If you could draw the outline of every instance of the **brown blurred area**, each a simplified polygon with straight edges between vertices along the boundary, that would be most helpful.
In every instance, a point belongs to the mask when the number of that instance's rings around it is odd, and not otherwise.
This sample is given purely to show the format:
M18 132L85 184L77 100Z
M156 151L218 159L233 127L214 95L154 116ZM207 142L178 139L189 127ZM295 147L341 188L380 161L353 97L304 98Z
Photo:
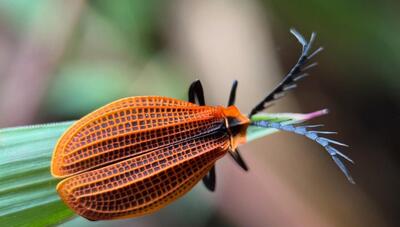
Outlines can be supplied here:
M214 1L178 0L166 2L150 1L52 1L48 0L28 1L0 1L0 126L4 127L76 119L96 108L120 97L139 95L162 95L185 99L188 86L196 78L201 80L205 89L206 101L209 105L226 105L231 84L235 78L239 81L237 105L245 113L280 81L300 53L300 46L289 32L289 27L294 27L307 37L313 30L318 33L316 44L324 46L325 50L316 58L320 65L311 71L311 75L299 83L299 87L266 111L273 112L309 112L328 107L332 113L311 123L325 123L325 129L339 131L333 138L351 145L343 150L357 163L349 168L357 184L351 185L320 146L304 138L285 133L276 134L243 146L242 153L251 170L246 174L227 156L217 163L217 189L215 193L207 192L200 183L186 196L170 206L153 215L130 220L96 223L79 220L68 222L65 226L250 226L395 226L400 208L400 196L398 140L400 83L400 49L399 4L394 1L368 2L342 0L330 3L320 0L299 3L288 1L267 0L263 1Z

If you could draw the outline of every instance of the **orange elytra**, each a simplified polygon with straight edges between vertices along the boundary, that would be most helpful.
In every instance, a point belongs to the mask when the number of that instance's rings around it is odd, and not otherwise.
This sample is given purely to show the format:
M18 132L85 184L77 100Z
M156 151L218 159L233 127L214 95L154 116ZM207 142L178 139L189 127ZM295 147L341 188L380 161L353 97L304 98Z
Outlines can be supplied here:
M318 136L317 133L328 133L304 130L307 126L295 127L267 121L250 122L251 116L263 110L268 103L274 100L285 91L293 87L304 71L308 62L321 48L308 56L314 32L309 43L298 33L292 30L292 32L304 47L299 60L282 82L256 106L251 111L249 116L245 116L234 106L237 82L234 82L227 107L219 106L206 106L200 81L193 82L189 90L189 101L183 101L171 98L154 96L144 96L124 98L111 103L85 116L73 124L62 136L55 147L51 164L51 174L58 178L65 178L56 186L62 201L76 213L90 220L101 220L134 217L152 213L169 204L186 193L202 179L208 189L215 190L215 162L228 152L244 170L248 169L237 148L246 142L246 131L249 125L257 127L269 127L294 132L314 140L323 146L346 175L351 182L352 180L342 162L338 159L338 155L347 158L329 144L333 143L341 145L341 143Z

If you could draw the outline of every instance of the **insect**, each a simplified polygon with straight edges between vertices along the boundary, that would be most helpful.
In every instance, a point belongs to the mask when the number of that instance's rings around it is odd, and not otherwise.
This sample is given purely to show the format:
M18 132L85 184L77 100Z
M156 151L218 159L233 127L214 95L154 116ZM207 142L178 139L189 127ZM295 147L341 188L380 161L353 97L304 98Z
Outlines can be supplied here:
M298 80L305 76L303 72L315 64L308 64L310 59L323 49L319 48L310 54L311 45L315 38L314 32L308 42L296 30L290 30L303 47L299 60L284 79L259 103L251 110L248 116L241 113L234 105L238 82L234 80L227 107L219 106L206 106L201 81L194 81L189 88L189 101L183 101L167 97L147 96L125 98L111 103L85 116L70 127L59 140L54 150L51 165L51 172L54 177L64 178L57 186L57 191L64 202L78 214L90 220L116 219L134 217L152 213L169 204L183 195L202 180L209 190L215 190L216 175L214 163L228 152L241 168L247 171L247 166L240 154L238 146L246 142L246 130L250 124L256 127L273 128L306 136L323 146L346 176L350 182L354 182L345 166L339 158L340 156L352 162L348 157L341 153L331 145L345 145L336 141L322 137L318 135L333 133L324 131L310 131L306 129L317 126L304 126L284 125L276 122L262 121L252 122L250 117L267 108L270 103L278 98L286 91L295 87Z

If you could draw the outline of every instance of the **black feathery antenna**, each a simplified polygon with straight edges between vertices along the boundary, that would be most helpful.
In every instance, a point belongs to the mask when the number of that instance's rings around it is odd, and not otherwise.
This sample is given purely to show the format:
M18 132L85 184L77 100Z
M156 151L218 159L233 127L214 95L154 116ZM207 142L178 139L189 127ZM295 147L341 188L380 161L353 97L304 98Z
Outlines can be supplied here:
M311 46L316 37L316 33L314 32L312 33L309 41L307 42L305 38L298 32L293 28L289 30L296 38L302 46L302 51L300 56L296 64L292 68L283 80L259 103L252 109L249 115L249 118L255 114L267 108L268 106L267 104L283 96L285 91L291 90L297 86L296 82L302 78L306 77L308 75L305 71L317 65L316 62L306 65L309 61L312 58L318 53L324 49L321 46L309 55L308 54L311 48Z
M348 145L342 143L337 141L320 136L320 134L336 134L336 132L327 131L307 130L310 128L314 128L319 127L324 125L301 125L303 126L285 125L279 122L261 121L257 121L250 124L257 127L268 128L273 128L284 131L290 132L307 137L307 138L316 142L324 147L324 148L347 178L350 183L355 184L355 182L351 176L347 168L344 164L339 157L343 158L350 162L354 164L353 160L348 157L337 149L331 145L334 144L340 146L348 147Z

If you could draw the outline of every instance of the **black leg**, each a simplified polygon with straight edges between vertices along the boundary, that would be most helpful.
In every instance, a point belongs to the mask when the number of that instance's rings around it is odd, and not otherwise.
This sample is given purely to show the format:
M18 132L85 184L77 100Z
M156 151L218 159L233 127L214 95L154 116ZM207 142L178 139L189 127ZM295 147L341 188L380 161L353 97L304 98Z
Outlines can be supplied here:
M189 89L188 95L189 95L188 101L192 103L196 103L196 99L197 97L198 104L202 106L206 105L205 104L205 101L203 89L202 85L200 81L201 80L195 80L191 85Z
M216 183L216 173L215 166L214 164L208 173L203 179L203 182L207 189L211 191L215 191Z
M189 89L189 94L188 101L196 104L196 98L197 100L198 105L203 106L205 105L205 101L203 88L201 83L200 80L195 80L191 85ZM205 176L204 175L203 182L207 189L211 191L215 191L216 181L215 164L206 175Z
M237 149L234 151L229 151L229 152L231 156L236 162L243 170L248 171L248 167L247 165L241 156L239 150Z
M230 106L235 104L236 93L238 82L237 80L234 80L230 93L228 104L228 106Z
M308 75L303 72L312 67L316 66L316 63L312 63L306 66L310 59L318 53L324 49L321 47L314 51L313 53L309 54L309 51L314 40L315 40L316 34L312 33L310 40L307 42L303 36L295 30L291 28L291 33L295 36L302 46L302 51L300 56L296 64L292 68L286 76L278 85L275 89L271 92L259 103L252 109L249 115L249 118L255 114L267 108L268 104L273 101L283 96L285 91L290 90L296 87L296 81Z
M230 151L231 156L236 162L243 170L248 171L248 168L246 164L240 154L239 150L237 149L234 151ZM238 80L234 80L230 93L228 104L228 106L234 105L235 103L236 93L238 84Z

